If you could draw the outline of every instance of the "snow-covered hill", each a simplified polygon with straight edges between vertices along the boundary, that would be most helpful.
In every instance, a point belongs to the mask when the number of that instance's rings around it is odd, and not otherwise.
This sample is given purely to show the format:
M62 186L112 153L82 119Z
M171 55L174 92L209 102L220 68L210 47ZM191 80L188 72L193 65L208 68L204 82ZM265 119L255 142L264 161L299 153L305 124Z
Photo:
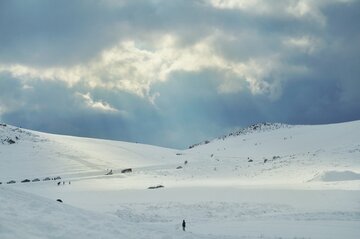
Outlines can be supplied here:
M185 150L176 150L141 144L48 134L18 128L0 123L0 212L0 238L68 238L79 233L78 238L112 238L117 235L123 238L359 238L360 158L360 121L339 124L308 126L293 126L281 124L258 124L195 146ZM188 223L188 232L182 232L179 225L184 217ZM62 199L65 203L59 204L55 199ZM21 183L25 178L31 181ZM121 171L130 168L127 173ZM12 179L15 183L8 184Z
M258 124L231 134L210 141L206 144L200 144L190 149L189 153L193 155L206 156L214 167L235 166L235 170L239 171L239 175L243 180L260 181L273 184L275 182L282 183L305 182L322 178L318 176L332 172L335 176L336 172L351 171L355 179L360 171L360 121L328 125L304 126L292 126L281 124ZM332 177L334 182L336 177ZM340 176L339 181L342 181Z
M175 158L175 150L140 144L114 141L48 134L21 129L8 125L2 124L0 127L0 138L3 143L0 146L0 181L19 180L26 178L32 179L38 178L62 176L67 177L82 177L94 175L104 174L112 168L115 173L124 168L135 167L144 167L168 164Z
M213 141L221 139L224 140L230 137L241 136L249 134L264 132L277 130L277 129L294 127L295 126L285 124L277 123L257 123L259 124L255 124L248 127L242 128L241 129L231 133L230 134L221 136L216 139L212 140ZM206 140L205 141L189 146L189 149L191 149L198 146L207 144L211 142L212 141Z

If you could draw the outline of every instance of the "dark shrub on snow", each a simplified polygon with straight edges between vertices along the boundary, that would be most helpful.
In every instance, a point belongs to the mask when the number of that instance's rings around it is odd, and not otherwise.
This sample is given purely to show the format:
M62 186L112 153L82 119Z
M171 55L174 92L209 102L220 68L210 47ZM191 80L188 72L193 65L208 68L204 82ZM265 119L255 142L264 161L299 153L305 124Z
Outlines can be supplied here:
M149 189L155 189L162 188L165 186L161 185L156 185L158 186L153 186L147 188Z
M126 168L128 169L121 170L121 173L128 173L132 172L132 169L130 168Z

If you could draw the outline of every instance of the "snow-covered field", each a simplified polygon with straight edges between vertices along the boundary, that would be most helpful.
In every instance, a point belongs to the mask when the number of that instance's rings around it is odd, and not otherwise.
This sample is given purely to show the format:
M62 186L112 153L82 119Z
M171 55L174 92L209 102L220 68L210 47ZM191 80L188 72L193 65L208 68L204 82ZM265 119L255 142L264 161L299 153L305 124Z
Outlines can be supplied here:
M55 135L20 129L12 126L0 124L0 212L0 238L194 238L360 238L360 121L339 124L311 126L293 126L278 124L259 124L198 145L186 150L175 150L140 144ZM187 222L186 232L182 232L181 223L184 218ZM21 183L25 178L31 181L37 178L41 181ZM131 168L133 172L121 173L126 168ZM147 189L159 185L165 186L157 189ZM51 180L58 175L62 180ZM13 179L16 183L6 184ZM43 182L46 177L52 179ZM62 199L62 204L55 199Z

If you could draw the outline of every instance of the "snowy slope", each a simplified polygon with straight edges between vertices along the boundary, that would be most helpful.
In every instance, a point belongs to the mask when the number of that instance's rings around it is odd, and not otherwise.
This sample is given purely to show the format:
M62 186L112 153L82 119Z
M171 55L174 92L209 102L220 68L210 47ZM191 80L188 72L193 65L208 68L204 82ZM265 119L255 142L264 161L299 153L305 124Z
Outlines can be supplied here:
M113 192L101 192L91 194L98 198L102 204L105 199L111 199L113 212L93 212L88 209L80 209L77 205L71 207L65 199L63 203L15 190L9 187L0 187L0 239L25 239L52 238L56 239L79 238L127 238L131 239L150 238L198 239L205 238L211 239L220 238L226 239L245 238L339 238L356 239L360 234L359 222L358 199L360 195L358 191L316 191L310 190L289 192L285 190L237 190L226 188L183 188L179 190L167 189L158 192L138 191L119 191L115 197ZM188 227L185 233L181 231L180 223L183 218L187 219ZM87 193L82 202L92 200ZM71 195L80 199L79 195Z
M147 145L115 141L55 135L25 130L15 127L7 125L0 125L0 138L3 143L0 146L0 181L19 180L26 178L32 179L37 178L64 176L73 177L81 175L82 177L94 175L104 174L111 169L115 172L122 169L132 167L145 167L171 163L171 159L175 159L175 151L173 150ZM10 144L5 140L11 139L16 143Z
M142 171L148 174L171 175L177 179L200 178L208 177L215 178L228 178L235 177L245 184L258 182L268 184L289 182L293 183L321 180L329 174L335 175L347 171L350 176L346 179L357 178L360 171L360 120L341 124L310 126L293 126L277 124L256 125L242 130L226 137L221 137L210 142L183 151L168 149L147 145L114 141L54 135L24 130L9 126L0 126L0 137L2 144L0 144L0 181L17 180L60 176L69 178L99 176L111 169L116 173L125 168L132 168L136 171ZM182 170L173 170L185 161L190 163ZM8 144L8 140L12 140L16 143Z
M260 181L264 183L274 183L274 181L279 183L300 182L305 182L313 180L322 180L322 175L333 174L334 176L338 172L339 180L333 177L333 181L342 181L342 172L347 171L349 176L347 179L358 179L360 175L360 121L328 125L306 126L294 126L275 124L256 125L232 134L210 141L206 144L201 144L190 149L188 153L196 157L206 157L208 161L212 162L211 166L216 167L218 171L223 167L234 167L235 172L232 173L228 172L229 175L235 174L244 179L242 180ZM225 171L232 171L228 169Z
M338 124L310 126L292 126L280 124L259 124L184 150L177 150L133 143L55 135L26 130L0 123L0 222L0 238L75 238L66 236L80 234L77 238L145 238L360 238L360 209L359 205L360 191L360 121ZM183 233L179 225L184 217L188 223L188 231ZM57 185L59 180L41 181L46 177L61 176L61 185ZM40 178L40 182L19 183L26 178ZM132 173L120 173L125 168L132 168ZM157 189L147 189L158 184L165 187ZM64 204L56 203L57 198L63 199ZM10 180L16 180L15 184L5 184ZM113 175L104 175L112 169ZM30 214L39 219L35 222Z
M0 188L0 238L5 239L24 238L29 239L52 238L60 239L79 238L101 238L105 239L122 238L134 239L149 238L172 238L173 235L177 238L205 238L201 235L191 234L185 235L172 226L164 230L155 225L147 225L144 223L136 225L117 216L91 212L44 198L6 188ZM139 226L141 226L141 230L137 230Z

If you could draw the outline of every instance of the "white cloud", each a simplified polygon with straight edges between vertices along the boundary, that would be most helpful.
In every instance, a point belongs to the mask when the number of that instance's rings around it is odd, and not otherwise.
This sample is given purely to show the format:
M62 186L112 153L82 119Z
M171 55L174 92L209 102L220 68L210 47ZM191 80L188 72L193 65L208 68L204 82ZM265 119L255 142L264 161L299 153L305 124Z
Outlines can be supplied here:
M218 0L210 0L209 2L213 7L223 9L237 9L245 11L248 11L257 14L268 14L272 12L274 7L275 6L271 4L269 0Z
M288 48L308 54L313 54L323 46L324 42L319 36L292 36L285 38L281 35L273 34L259 33L255 25L244 26L245 29L233 29L215 30L207 37L199 40L191 45L185 45L179 44L181 33L175 33L171 35L163 35L149 31L149 37L142 37L140 41L131 36L104 50L91 60L67 67L37 67L21 64L0 64L0 72L9 72L15 78L22 80L24 85L31 85L26 81L42 80L64 81L71 87L79 83L92 88L103 88L129 92L145 98L154 103L159 94L151 92L151 88L154 83L168 81L171 75L178 71L197 72L210 69L220 72L223 78L218 89L220 93L229 93L238 92L247 87L255 94L266 94L271 93L272 85L281 78L281 74L295 68L285 61ZM326 22L326 19L321 11L324 6L338 2L351 2L352 0L227 0L204 0L204 2L218 9L238 9L247 13L256 15L256 19L260 19L265 14L273 16L297 18L304 21L314 21L323 26ZM251 51L243 54L248 54L243 60L229 59L215 49L219 45L227 45L226 41L233 37L242 45L241 37L244 32L252 37L253 41L244 41L243 48L248 44L250 49L254 47L254 57ZM104 4L111 5L118 1L111 0L103 0ZM261 53L257 52L256 44L260 44ZM268 80L269 76L273 76L274 80ZM237 51L240 59L242 52ZM210 25L211 29L218 27ZM125 1L120 1L121 6Z
M271 74L281 72L283 67L292 68L288 66L280 63L281 58L276 56L267 56L255 58L245 61L240 62L227 59L214 50L213 46L218 39L226 36L218 32L190 46L184 47L179 47L177 43L177 39L173 36L166 35L148 49L142 49L137 45L144 45L132 41L122 42L117 46L103 52L100 60L90 68L95 69L92 75L104 76L103 78L95 77L91 78L94 86L101 84L105 87L116 88L129 91L141 96L146 96L153 101L157 97L149 95L150 88L153 83L168 80L171 74L178 71L195 72L212 69L222 73L223 78L219 88L219 93L232 93L241 91L245 81L253 94L271 93L272 90L271 83L265 81L265 77Z
M299 0L289 4L287 8L286 7L286 12L295 17L300 19L307 20L305 21L311 20L318 23L321 26L325 26L326 22L326 18L322 13L319 8L325 4L325 3L321 1L320 1ZM330 1L327 2L330 3Z
M326 24L326 18L321 10L324 6L336 3L348 3L356 0L206 0L210 5L216 8L223 9L237 9L246 12L250 14L261 15L270 15L275 16L294 17L304 21L310 21L316 23L320 26L324 27Z
M287 79L283 76L294 73L298 74L302 74L306 73L306 68L302 67L295 67L281 62L281 58L276 55L271 57L252 59L246 62L229 65L235 77L230 77L221 83L218 89L220 93L235 93L241 91L246 84L253 95L266 94L272 99L277 99L281 94L281 83Z
M317 50L321 49L324 45L324 43L319 39L315 37L307 36L302 36L300 37L289 37L284 40L283 39L283 44L287 47L291 48L298 49L298 50L308 54L312 54L316 52Z
M87 106L88 107L97 110L107 112L120 112L119 110L114 108L107 103L108 102L100 101L94 101L91 97L90 93L82 94L78 92L77 95L81 97L84 101Z
M34 87L30 85L26 84L25 83L22 87L23 90L34 90Z
M4 65L0 65L0 72L9 72L15 78L17 78L25 82L33 80L61 80L67 82L71 86L75 84L80 81L82 76L85 74L86 70L83 66L74 66L70 68L55 67L43 68L39 68L18 64L12 64L8 65L2 64Z
M271 74L275 78L283 71L288 71L291 67L281 62L281 56L277 54L266 56L260 56L242 61L228 59L215 50L214 45L225 39L226 34L218 31L208 37L189 46L179 46L176 36L164 35L156 43L148 42L122 41L115 46L103 51L98 57L87 63L70 67L56 67L42 69L23 65L0 65L0 72L4 71L9 72L15 77L24 81L35 80L58 80L66 82L70 87L80 82L92 88L105 88L130 92L141 97L146 97L152 104L159 95L150 91L153 83L167 81L174 72L182 71L189 72L198 72L210 69L220 72L223 76L219 88L219 93L233 93L241 91L246 85L253 94L272 94L272 84L277 80L269 82L264 79ZM88 94L83 96L91 107L108 111L116 111L106 103L92 101ZM287 43L301 47L309 47L308 40L289 39Z

